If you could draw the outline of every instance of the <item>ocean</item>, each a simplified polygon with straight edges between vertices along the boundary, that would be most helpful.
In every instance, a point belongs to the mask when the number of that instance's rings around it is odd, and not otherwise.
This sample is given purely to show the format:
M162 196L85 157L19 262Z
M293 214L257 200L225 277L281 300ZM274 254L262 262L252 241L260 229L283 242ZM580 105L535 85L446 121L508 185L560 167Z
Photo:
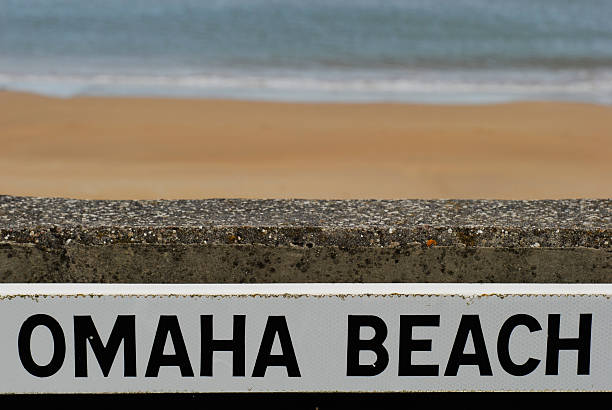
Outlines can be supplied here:
M273 0L0 0L0 89L25 91L64 97L80 95L121 95L250 99L294 101L395 101L436 103L478 103L523 100L565 100L612 104L612 1L606 0Z

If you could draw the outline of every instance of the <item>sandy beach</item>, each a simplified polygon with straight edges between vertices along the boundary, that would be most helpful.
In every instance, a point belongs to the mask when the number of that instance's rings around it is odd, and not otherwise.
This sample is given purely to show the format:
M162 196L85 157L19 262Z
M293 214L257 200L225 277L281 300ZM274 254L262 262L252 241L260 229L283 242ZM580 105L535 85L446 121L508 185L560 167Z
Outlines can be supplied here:
M323 104L174 99L85 97L61 99L11 92L0 92L0 194L106 199L207 198L213 197L278 198L491 198L506 199L612 197L612 106L574 103L532 102L491 105Z

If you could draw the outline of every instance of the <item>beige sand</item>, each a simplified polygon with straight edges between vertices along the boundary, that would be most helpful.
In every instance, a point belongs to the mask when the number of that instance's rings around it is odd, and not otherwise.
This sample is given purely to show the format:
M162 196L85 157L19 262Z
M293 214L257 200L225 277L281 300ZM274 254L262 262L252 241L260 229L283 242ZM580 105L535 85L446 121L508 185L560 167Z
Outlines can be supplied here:
M323 198L543 198L612 197L612 106L551 102L466 106L445 106L398 104L314 104L125 98L86 98L58 99L0 91L0 194L94 198L135 198L278 197Z

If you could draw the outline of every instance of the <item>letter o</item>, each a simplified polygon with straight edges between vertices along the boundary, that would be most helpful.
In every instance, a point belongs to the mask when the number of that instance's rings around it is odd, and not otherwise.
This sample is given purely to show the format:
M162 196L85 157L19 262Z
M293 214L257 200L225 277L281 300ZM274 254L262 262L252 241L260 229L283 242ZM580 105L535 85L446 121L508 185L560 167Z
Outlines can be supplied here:
M53 317L43 314L37 314L28 318L21 327L18 337L18 351L21 362L25 369L31 374L38 377L48 377L56 373L62 366L65 358L66 348L65 340L63 331L60 325ZM34 329L39 326L45 326L50 330L53 340L54 349L53 350L53 355L49 363L45 365L40 365L35 362L32 356L31 347L31 337Z

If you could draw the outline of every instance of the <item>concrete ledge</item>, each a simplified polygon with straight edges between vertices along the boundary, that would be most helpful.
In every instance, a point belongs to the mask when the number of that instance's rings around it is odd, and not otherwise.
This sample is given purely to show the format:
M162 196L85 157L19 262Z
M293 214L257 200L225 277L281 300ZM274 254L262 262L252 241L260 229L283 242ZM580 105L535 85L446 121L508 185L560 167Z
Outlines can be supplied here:
M427 200L368 201L255 200L98 201L0 196L0 282L240 283L248 282L557 282L612 283L612 200L507 201Z

